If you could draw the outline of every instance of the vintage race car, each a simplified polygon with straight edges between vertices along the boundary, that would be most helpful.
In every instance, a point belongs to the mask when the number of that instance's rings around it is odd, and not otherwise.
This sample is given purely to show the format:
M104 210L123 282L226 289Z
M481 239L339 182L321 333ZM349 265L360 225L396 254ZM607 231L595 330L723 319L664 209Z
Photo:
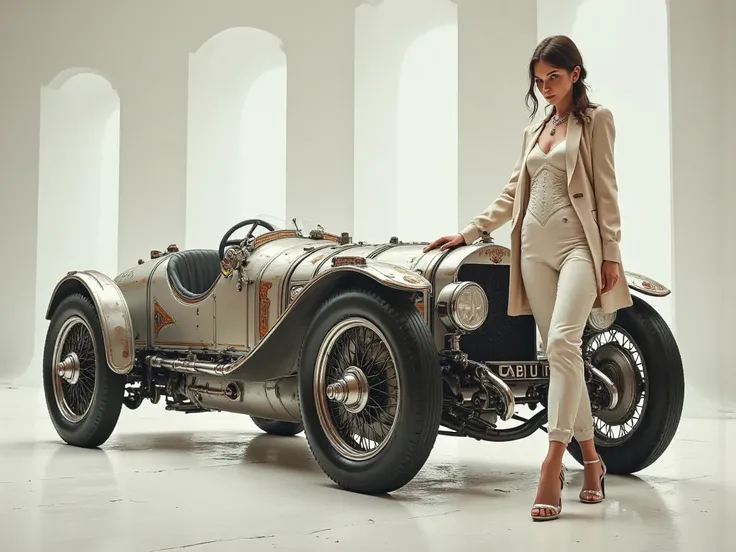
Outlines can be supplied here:
M278 229L263 219L248 219L227 230L217 250L166 248L113 279L96 271L70 272L54 289L47 312L49 323L43 359L44 388L50 418L63 441L83 448L103 445L115 428L123 404L132 409L165 398L166 409L184 412L225 411L249 415L264 432L288 437L304 431L313 454L327 476L345 489L370 494L392 492L409 482L424 465L440 433L489 441L508 441L524 438L545 427L549 364L539 351L537 329L532 316L509 317L507 311L510 250L485 237L473 244L449 250L422 252L425 243L404 243L394 238L383 244L354 243L349 234L328 234L320 227L305 234L299 229ZM598 448L611 473L626 474L646 468L664 452L677 430L683 405L684 377L678 346L667 325L650 304L634 293L634 305L614 315L591 311L582 343ZM650 278L629 272L629 288L650 297L665 297L670 291ZM583 459L575 440L568 449L579 462ZM244 238L233 238L238 230L249 227Z

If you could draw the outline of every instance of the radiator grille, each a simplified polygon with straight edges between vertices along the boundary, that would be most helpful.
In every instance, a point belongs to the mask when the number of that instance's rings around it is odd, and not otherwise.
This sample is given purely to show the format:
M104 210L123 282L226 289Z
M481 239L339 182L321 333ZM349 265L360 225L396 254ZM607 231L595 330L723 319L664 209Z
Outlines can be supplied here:
M461 267L458 274L458 280L475 282L483 288L488 298L489 306L488 317L480 329L467 335L462 336L460 340L461 349L468 354L471 360L481 362L486 360L499 361L531 361L536 359L537 342L535 321L532 316L511 316L507 315L509 292L508 284L510 267L506 265L486 265L468 264Z

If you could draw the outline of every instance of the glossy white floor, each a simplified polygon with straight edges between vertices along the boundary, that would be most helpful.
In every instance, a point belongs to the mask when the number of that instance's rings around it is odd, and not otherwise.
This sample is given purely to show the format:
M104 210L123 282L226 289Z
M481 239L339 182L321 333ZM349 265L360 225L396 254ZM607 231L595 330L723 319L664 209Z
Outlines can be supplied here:
M48 420L39 390L1 389L0 398L0 550L11 552L47 551L136 552L183 550L198 552L292 550L301 552L344 549L359 552L383 547L400 551L503 550L551 551L570 550L673 552L705 548L714 552L735 550L736 532L736 420L710 421L684 420L675 442L657 463L636 477L608 477L608 499L603 505L585 506L575 500L581 481L580 467L568 458L569 483L560 520L535 524L528 518L546 435L540 432L525 441L507 444L482 443L441 436L427 465L412 483L390 497L368 497L337 490L314 463L304 437L278 438L264 435L245 417L222 414L183 415L147 403L134 413L125 409L113 438L100 450L80 450L61 444Z

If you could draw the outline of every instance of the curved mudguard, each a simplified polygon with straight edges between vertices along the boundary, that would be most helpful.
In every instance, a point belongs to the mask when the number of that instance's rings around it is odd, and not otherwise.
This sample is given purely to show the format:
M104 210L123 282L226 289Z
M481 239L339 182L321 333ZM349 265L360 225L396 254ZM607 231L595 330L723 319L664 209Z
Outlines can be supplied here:
M312 320L314 312L331 293L348 278L357 283L362 280L366 282L376 282L387 288L406 293L427 293L431 288L431 283L422 276L407 269L391 264L368 259L349 257L336 257L333 267L309 281L284 311L271 329L251 352L223 368L220 374L234 380L251 381L263 381L286 376L296 373L299 354L304 336Z
M99 317L104 341L106 360L111 370L118 374L129 374L133 368L135 356L134 343L134 335L131 316L123 294L113 280L100 272L90 270L70 272L58 283L52 294L46 314L46 319L50 320L56 308L63 299L74 293L81 293L90 297L94 304Z
M400 266L362 257L355 257L338 255L332 259L333 268L325 272L322 276L336 272L346 270L365 274L374 280L386 286L396 289L409 292L422 292L431 289L431 283L425 278L417 273Z
M667 287L649 277L633 272L625 271L628 286L632 289L649 296L662 297L669 295L672 292Z

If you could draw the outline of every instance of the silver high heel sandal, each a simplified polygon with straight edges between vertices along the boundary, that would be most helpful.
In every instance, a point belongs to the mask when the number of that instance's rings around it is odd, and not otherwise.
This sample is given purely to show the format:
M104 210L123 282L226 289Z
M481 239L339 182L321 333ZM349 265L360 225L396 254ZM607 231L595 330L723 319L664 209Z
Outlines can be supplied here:
M560 497L558 506L555 506L547 504L534 504L532 507L531 516L534 521L550 521L559 518L562 510L562 497ZM561 490L564 490L565 480L565 467L563 466L559 476L561 485ZM554 513L550 515L543 515L542 512L547 510L552 510ZM540 510L540 515L534 515L533 510Z
M596 460L584 461L584 465L600 463L602 468L602 472L600 479L601 490L589 490L585 489L580 492L579 498L582 503L589 504L597 504L602 502L605 498L605 478L607 471L606 466L599 455Z

